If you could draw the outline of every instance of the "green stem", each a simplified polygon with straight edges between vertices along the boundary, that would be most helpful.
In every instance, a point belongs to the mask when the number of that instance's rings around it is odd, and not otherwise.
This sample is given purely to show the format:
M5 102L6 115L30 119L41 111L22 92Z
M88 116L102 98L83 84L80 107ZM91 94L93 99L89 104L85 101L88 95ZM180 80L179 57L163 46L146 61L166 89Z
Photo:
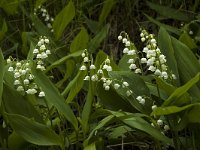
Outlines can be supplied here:
M161 99L160 92L157 82L156 80L156 85L159 98Z

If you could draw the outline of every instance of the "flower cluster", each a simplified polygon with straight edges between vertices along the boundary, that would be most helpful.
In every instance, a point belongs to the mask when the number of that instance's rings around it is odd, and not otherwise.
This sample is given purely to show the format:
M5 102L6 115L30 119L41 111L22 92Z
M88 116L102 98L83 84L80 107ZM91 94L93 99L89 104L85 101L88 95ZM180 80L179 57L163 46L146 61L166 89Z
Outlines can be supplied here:
M136 99L140 104L145 105L145 98L142 96L137 96Z
M35 7L34 11L34 15L37 15L37 12L40 16L41 14L41 16L45 22L46 26L52 31L50 32L54 32L52 25L54 20L54 18L50 16L48 12L44 7L40 6L36 9Z
M153 73L157 76L166 80L167 79L170 77L172 79L176 79L175 75L173 74L169 74L168 71L166 56L162 54L158 46L157 47L157 42L153 34L149 34L146 30L142 30L140 35L141 39L141 41L146 43L146 44L142 51L137 51L136 48L134 50L134 46L129 39L128 34L122 31L118 37L118 40L123 41L121 42L125 44L125 48L123 49L123 53L127 55L131 56L127 63L130 64L129 67L129 69L134 70L135 73L143 73L147 71L149 71Z
M43 38L41 35L40 39L37 44L35 49L33 50L33 54L35 55L37 66L36 68L42 70L40 71L44 71L45 70L44 61L48 56L50 53L51 55L51 52L48 48L49 40L48 38L44 36Z
M29 61L26 60L18 61L13 60L15 59L9 58L8 57L7 62L9 65L8 71L13 73L14 79L15 79L13 84L18 92L20 92L33 95L34 94L39 93L38 96L40 97L44 97L45 95L45 93L39 89L36 83L34 83L34 76L31 72L31 67Z
M99 69L94 65L92 60L89 59L88 53L86 49L85 49L83 53L82 52L83 63L81 67L80 68L81 71L88 70L87 74L84 79L85 81L90 80L94 82L97 81L102 81L103 83L103 88L107 91L111 90L110 89L111 84L116 90L120 88L121 87L125 89L126 89L126 95L129 96L133 93L128 87L129 87L129 84L123 80L121 81L114 79L108 78L106 74L107 72L112 71L112 69L111 62L109 58L106 58L100 66Z

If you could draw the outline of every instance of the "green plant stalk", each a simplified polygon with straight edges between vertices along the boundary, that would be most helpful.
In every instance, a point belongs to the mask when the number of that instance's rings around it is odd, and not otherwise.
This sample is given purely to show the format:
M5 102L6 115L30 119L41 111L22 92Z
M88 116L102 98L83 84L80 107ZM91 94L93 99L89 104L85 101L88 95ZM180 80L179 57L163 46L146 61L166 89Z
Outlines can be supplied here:
M161 99L161 96L160 96L160 90L159 90L158 84L156 83L156 88L157 88L158 95L160 100ZM157 81L156 81L157 82Z

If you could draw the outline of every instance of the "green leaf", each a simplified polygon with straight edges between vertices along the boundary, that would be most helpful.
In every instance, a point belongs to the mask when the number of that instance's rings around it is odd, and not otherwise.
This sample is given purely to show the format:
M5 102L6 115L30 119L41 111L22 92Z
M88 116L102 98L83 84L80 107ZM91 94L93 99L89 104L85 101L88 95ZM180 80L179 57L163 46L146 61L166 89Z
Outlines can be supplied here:
M70 82L65 90L62 94L63 95L65 95L68 90L69 92L66 102L68 103L71 103L72 101L79 92L83 86L84 82L84 80L86 73L85 71L79 71L79 72L74 79Z
M104 4L100 15L99 18L99 22L102 23L104 22L109 14L115 3L115 1L113 0L104 0Z
M166 29L168 31L177 34L175 35L180 35L181 34L181 30L171 26L161 23L158 21L154 19L146 14L144 14L147 18L148 20L157 25L160 27L162 27Z
M198 74L184 85L176 89L170 96L163 104L162 106L166 106L174 104L179 105L181 105L185 103L189 103L190 101L188 95L185 100L187 101L182 101L180 100L178 101L179 98L185 94L186 94L187 91L199 81L200 76L199 72Z
M185 32L184 33L183 32L179 38L179 40L183 43L188 46L188 48L192 49L193 50L198 48L196 44L192 38Z
M8 29L7 24L4 18L3 22L2 27L0 31L0 41L4 38L5 34L6 33Z
M86 99L83 109L82 114L82 119L81 117L82 121L83 128L85 132L85 134L86 134L89 128L88 127L88 121L89 121L92 108L93 104L92 106L95 94L94 91L94 86L93 81L90 81L89 86L89 88Z
M182 82L182 84L184 84L190 80L192 78L199 73L200 69L200 67L199 63L197 59L191 50L184 44L176 39L172 37L172 45L174 49L174 52L177 63L179 74L180 79ZM191 88L189 92L195 97L200 98L199 88L200 88L199 84L197 84L197 85Z
M159 89L160 89L164 90L167 94L169 96L170 95L175 91L176 87L175 87L163 80L157 77L156 78L156 84L158 85Z
M9 150L24 150L26 147L27 149L27 147L30 143L24 140L26 139L23 138L14 131L9 135L8 140L8 146Z
M9 14L12 15L16 13L17 13L18 6L19 4L19 0L1 0L0 3L0 8L3 8L4 11Z
M172 141L167 137L163 135L160 131L155 128L151 126L151 124L146 121L142 118L138 116L127 116L127 114L123 112L115 112L111 111L111 112L116 118L120 120L125 124L131 128L140 130L146 133L160 141L164 142L165 143L172 143Z
M97 33L94 38L90 41L89 46L89 51L90 53L94 53L100 45L102 42L106 37L108 33L110 26L111 25L107 24L98 32Z
M30 44L30 48L27 58L27 60L31 60L29 61L33 60L34 56L33 51L35 48L34 44L31 42Z
M59 93L58 89L56 89L54 85L40 70L36 70L36 68L34 67L32 67L32 71L35 77L35 81L40 88L45 92L45 98L49 103L54 105L57 109L58 111L62 113L69 122L74 126L74 127L76 131L78 127L78 123L76 118L74 114L69 105L65 103L64 97Z
M151 1L146 1L148 6L152 9L154 10L161 15L166 16L164 17L171 18L176 20L185 21L189 21L191 17L188 16L188 13L184 13L186 12L179 10L181 9L174 9L167 6L160 5L155 3L149 2Z
M3 86L3 81L5 69L4 68L4 59L3 54L0 48L0 71L1 69L0 74L0 107L1 105L2 100Z
M83 50L87 48L88 44L89 38L87 31L85 28L82 28L81 30L76 37L75 37L70 46L70 52L73 53L77 51Z
M153 111L151 114L151 116L155 116L154 115L158 116L165 115L169 115L177 113L187 109L195 105L193 104L189 104L191 105L187 105L182 107L173 106L163 107L158 107L154 110Z
M25 116L29 118L33 118L38 122L44 123L43 122L43 120L39 113L38 113L34 107L28 100L18 92L10 87L6 84L4 84L3 93L3 103L5 110L5 112L13 114L16 114Z
M78 51L76 52L63 57L60 59L54 62L54 63L47 67L46 71L44 72L47 72L52 69L55 68L55 67L60 65L64 63L69 59L74 58L72 57L77 57L81 55L83 51Z
M174 49L172 45L172 41L170 36L167 32L163 27L161 27L158 34L158 45L161 50L162 53L166 56L167 62L167 66L168 66L170 71L172 71L172 73L176 75L177 79L175 82L178 86L180 84L179 81L179 77L178 68L175 56L174 56L175 54Z
M63 34L65 29L67 25L71 22L75 15L75 10L74 3L70 0L67 6L64 7L55 18L54 22L53 23L53 27L56 39L58 40L62 35Z
M49 128L43 124L37 122L32 119L19 115L13 114L7 114L8 120L13 129L17 132L16 133L23 137L26 140L31 143L39 145L58 145L62 146L63 143L60 137L54 132Z
M95 143L91 143L93 144L88 145L83 149L85 150L96 150L96 148Z

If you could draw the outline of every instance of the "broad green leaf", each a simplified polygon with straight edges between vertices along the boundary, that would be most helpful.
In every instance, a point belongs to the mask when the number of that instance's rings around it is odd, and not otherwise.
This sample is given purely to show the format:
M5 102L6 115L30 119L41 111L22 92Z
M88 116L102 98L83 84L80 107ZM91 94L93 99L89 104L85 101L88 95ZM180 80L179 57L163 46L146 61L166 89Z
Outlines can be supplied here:
M4 38L5 34L6 33L8 29L7 24L4 18L2 26L0 30L0 41Z
M100 45L102 42L106 37L108 33L108 31L110 27L110 26L111 25L107 24L98 32L97 33L94 38L90 41L89 46L89 51L90 53L94 53Z
M4 84L3 91L3 103L5 111L6 112L12 114L24 115L25 116L29 118L33 118L38 122L44 123L43 122L43 120L39 113L36 110L32 104L23 96L18 92L10 87L6 84Z
M58 40L62 35L63 34L65 29L70 22L71 22L75 15L75 8L74 3L70 0L67 6L64 7L55 18L54 22L53 23L53 27L56 39Z
M89 130L88 125L88 121L89 121L92 108L93 104L92 106L94 98L94 95L95 97L93 81L90 81L89 86L89 88L86 99L83 109L82 114L82 119L81 117L82 121L82 125L85 132L86 134L87 132L88 128Z
M112 9L115 3L115 1L113 0L104 0L104 4L100 15L99 18L99 22L102 23L104 22Z
M31 143L39 145L58 145L62 146L63 143L60 137L52 130L43 124L37 122L32 119L19 115L13 114L7 114L8 120L11 126L15 131L17 134L21 136L26 140Z
M96 148L95 143L90 144L88 145L82 150L96 150Z
M174 49L172 45L172 42L170 36L167 32L163 27L161 27L158 34L158 45L161 50L162 53L166 56L167 62L168 68L169 66L168 70L172 71L172 73L176 75L177 78L175 82L178 86L180 84L179 81L179 77L177 64L176 59L174 55Z
M44 72L47 72L52 69L55 68L55 67L60 65L64 63L69 59L74 58L72 57L77 57L81 55L83 51L78 51L76 52L63 57L60 59L54 62L54 63L47 67L46 71Z
M193 106L194 106L194 104L190 104L182 107L172 106L163 107L159 107L154 110L153 111L151 114L151 116L155 116L154 115L158 116L165 115L169 115L177 113L187 109Z
M177 63L179 74L180 80L182 81L182 85L183 84L187 82L200 72L200 67L199 63L197 59L190 49L184 44L176 39L172 37L172 45L174 49L175 59L176 57ZM199 84L197 84L197 85L191 88L189 92L195 97L200 98L199 88L200 88Z
M173 104L181 105L185 103L189 103L190 102L189 97L188 95L185 102L180 100L178 101L179 98L185 94L187 94L187 91L199 81L200 76L199 72L198 74L184 85L176 89L170 96L163 104L162 106L167 106Z
M89 38L87 31L85 28L81 28L81 30L76 37L75 37L70 46L70 52L73 53L77 51L78 51L82 50L87 49Z
M165 16L167 18L171 18L176 20L185 21L189 21L191 18L187 15L189 14L185 12L180 10L181 9L174 9L170 7L161 5L155 3L149 2L151 1L146 1L148 6L152 9L154 10L161 15Z
M109 72L109 77L116 80L126 82L128 82L129 86L128 89L120 87L118 90L116 90L118 94L122 96L132 107L140 111L141 112L149 112L151 111L149 106L153 105L152 104L152 102L148 100L147 99L145 106L145 110L143 107L136 99L137 96L145 96L149 97L150 95L149 91L145 83L140 77L140 76L132 72L128 71L111 71L113 72ZM129 90L127 89L132 90L133 94L131 96L127 96L126 91ZM122 83L118 83L121 85L122 85Z
M160 141L164 142L165 143L172 143L172 141L167 137L163 135L160 131L155 128L151 126L151 124L146 121L142 118L138 116L133 117L133 116L128 117L126 116L128 115L123 112L114 112L112 111L111 113L125 124L131 128L140 130L146 133Z
M189 49L193 50L198 48L196 44L192 38L185 32L184 33L183 32L179 38L179 40L183 43L189 47L187 48L191 48Z
M146 14L144 14L147 18L148 20L157 25L160 27L162 27L166 29L168 31L177 34L175 35L180 35L181 34L181 30L171 26L161 23L158 21L154 19Z
M66 89L66 91L70 91L69 92L66 102L68 103L71 103L72 101L79 92L83 86L84 82L84 79L86 75L86 72L84 71L79 71L79 72L76 76L68 85ZM61 94L64 95L65 95L66 92L65 91Z
M35 47L31 41L30 45L30 49L27 57L27 60L31 60L29 61L33 60L34 56L33 51L35 48Z
M3 8L4 11L9 14L12 15L16 13L17 13L18 6L20 1L18 0L1 0L0 3L0 8Z
M3 54L0 48L0 71L1 69L0 74L0 107L1 105L2 100L3 86L3 81L5 69L4 68L4 59Z
M40 88L45 92L45 98L49 103L54 105L57 109L58 111L62 113L69 122L74 126L75 130L77 130L78 126L77 120L74 114L69 105L65 103L64 97L62 96L61 95L54 85L40 70L36 70L36 68L34 67L32 67L32 71L35 77L35 81Z

